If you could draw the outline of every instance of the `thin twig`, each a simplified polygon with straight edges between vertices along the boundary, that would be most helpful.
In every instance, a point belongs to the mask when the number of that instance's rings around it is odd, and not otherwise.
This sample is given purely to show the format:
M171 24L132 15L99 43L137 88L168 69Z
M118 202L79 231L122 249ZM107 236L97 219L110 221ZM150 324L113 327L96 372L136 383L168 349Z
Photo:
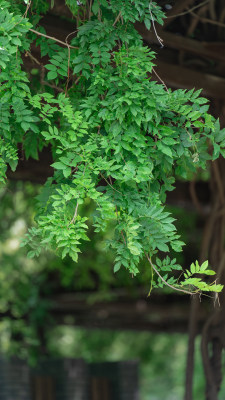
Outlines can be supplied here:
M74 223L76 221L78 210L78 208L79 204L77 199L77 202L74 213L73 217L69 224L69 225Z
M33 61L40 66L42 66L41 62L28 51L26 51L25 56L25 57L29 56L32 61Z
M68 57L67 72L67 80L66 84L65 95L67 95L68 86L70 78L70 49L68 46Z
M91 20L91 12L93 0L90 0L89 11L89 20Z
M167 16L168 20L170 18L174 18L185 15L192 12L193 11L198 8L199 8L204 5L208 3L209 3L210 0L206 0L201 3L188 10L181 13L175 15Z
M113 187L104 176L100 171L100 174L101 176L112 189L121 194L122 194L122 193Z
M68 48L68 57L67 72L67 79L65 93L67 95L68 86L70 78L70 55L71 57L70 48L68 42L68 40L69 36L76 32L75 30L74 32L72 32L69 34L67 36L65 40L66 43Z
M15 26L16 26L22 22L25 17L26 19L28 11L31 5L31 0L27 5L25 12L20 20L12 27L11 27L9 31L13 31L11 30L15 28Z
M113 26L115 26L121 16L121 11L120 11L115 20L113 24Z
M116 203L115 202L114 194L113 193L113 198L115 206L116 214L118 223L120 222L119 219L119 217ZM120 232L122 236L125 246L127 245L125 237L123 233L123 230L120 231L122 232ZM112 181L110 176L109 179L112 186Z
M70 224L75 222L77 217L78 208L79 204L79 195L77 201L77 202L74 214L72 219L69 224L70 226ZM87 164L85 164L82 176L84 176L86 170Z
M152 66L152 69L155 74L160 81L163 85L168 93L169 93L168 87L167 86L160 76L158 74Z
M27 5L24 15L25 19L27 16L27 14L29 9L31 5L31 0L30 0L28 4Z
M67 48L79 49L78 47L72 46L67 43L60 40L54 37L52 37L37 31L32 29L28 29L32 32L38 35L46 38L49 39L53 40L59 43L64 46L69 47Z
M125 164L126 166L127 164L124 157L123 157L122 153L120 153L121 157L122 157Z
M195 294L195 293L185 290L177 288L171 285L167 282L166 281L161 275L152 262L150 258L147 253L145 253L146 257L150 264L152 268L162 281L165 285L176 291L182 292L186 294L192 295Z
M73 31L66 36L65 42L67 45L68 47L68 38L72 35L77 33L78 31L78 29L74 30L76 31Z
M51 84L43 80L42 82L44 85L56 90L61 93L65 93L63 89L59 87L55 86L57 85Z
M153 15L151 10L152 0L151 0L149 4L149 10L150 14L153 27L156 37L160 44L163 49L164 46L163 41L159 36L156 29L154 20Z

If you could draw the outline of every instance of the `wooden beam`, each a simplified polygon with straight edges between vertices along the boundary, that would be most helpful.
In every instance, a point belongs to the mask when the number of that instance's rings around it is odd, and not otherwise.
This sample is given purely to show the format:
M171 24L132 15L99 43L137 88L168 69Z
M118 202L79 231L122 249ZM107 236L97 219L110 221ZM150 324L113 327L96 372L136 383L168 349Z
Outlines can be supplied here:
M164 45L177 50L187 51L187 52L198 55L200 57L225 62L225 42L212 42L210 43L206 42L202 42L179 35L161 30L158 30L158 34L163 41ZM147 30L143 23L136 23L135 26L138 31L142 36L144 41L148 44L159 44L156 36L154 32Z
M157 67L156 65L155 69L162 80L169 86L173 88L180 88L193 89L191 88L199 89L203 89L202 94L207 97L212 97L212 98L225 100L225 78L223 78L213 75L202 72L200 72L173 64L162 61L157 58L156 61Z
M150 298L142 297L138 299L126 297L111 301L98 301L92 304L88 301L88 295L85 299L81 299L75 294L58 296L53 299L51 312L54 318L59 322L63 324L71 323L78 326L90 329L112 329L142 331L166 332L171 333L177 332L186 333L188 326L188 319L190 304L190 298L186 296L181 296L172 294L168 296L162 293L159 295L152 295ZM201 306L200 312L197 317L198 321L198 331L200 331L208 314L209 303L206 300Z

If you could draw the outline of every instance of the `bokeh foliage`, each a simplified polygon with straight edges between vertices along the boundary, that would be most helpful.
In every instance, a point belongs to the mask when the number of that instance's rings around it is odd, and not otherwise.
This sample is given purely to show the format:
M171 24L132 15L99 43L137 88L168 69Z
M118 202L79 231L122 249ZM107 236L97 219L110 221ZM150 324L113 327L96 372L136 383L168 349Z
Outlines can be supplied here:
M42 344L40 338L40 332L49 335L58 323L51 318L51 299L57 294L86 291L88 299L91 303L96 300L109 301L116 298L116 289L124 288L128 296L133 296L137 297L140 289L147 296L151 283L151 271L148 264L140 264L141 273L132 278L123 268L115 275L113 271L113 254L104 248L104 240L112 235L111 229L95 234L90 223L88 233L91 239L89 246L83 245L78 263L73 262L68 255L63 261L52 252L47 251L42 253L38 258L29 259L25 248L20 246L23 237L28 227L34 220L36 198L41 190L40 185L34 185L28 182L11 182L0 190L1 205L0 210L0 293L1 333L0 350L12 354L17 354L23 357L29 357L32 362L42 355L41 350ZM174 207L173 211L178 218L184 236L191 235L195 232L196 218L196 213L188 213L184 210ZM85 215L91 213L92 203L83 204ZM48 344L44 343L45 347L48 353ZM196 253L197 249L192 248L192 252ZM185 266L185 259L180 260Z

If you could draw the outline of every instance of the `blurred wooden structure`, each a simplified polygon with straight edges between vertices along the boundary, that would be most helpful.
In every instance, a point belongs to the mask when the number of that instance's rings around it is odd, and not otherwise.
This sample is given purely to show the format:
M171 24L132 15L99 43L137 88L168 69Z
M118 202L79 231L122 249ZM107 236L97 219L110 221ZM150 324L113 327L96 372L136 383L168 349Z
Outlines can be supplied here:
M132 361L93 363L89 364L80 359L46 359L33 368L28 366L26 362L16 358L8 359L0 357L0 380L1 384L0 393L0 400L128 400L140 400L139 395L138 372L138 362Z

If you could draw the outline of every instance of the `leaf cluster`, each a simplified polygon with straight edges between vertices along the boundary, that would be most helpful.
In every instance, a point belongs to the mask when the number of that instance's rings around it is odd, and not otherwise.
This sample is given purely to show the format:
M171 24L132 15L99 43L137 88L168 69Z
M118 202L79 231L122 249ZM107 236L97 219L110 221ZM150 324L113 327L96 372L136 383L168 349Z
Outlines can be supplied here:
M152 79L155 54L143 44L133 24L137 21L144 22L148 30L155 21L162 24L163 12L155 2L135 0L97 0L92 3L80 2L74 6L70 1L66 2L77 21L77 35L63 47L46 36L43 28L38 25L39 17L35 19L28 8L24 17L19 7L15 8L12 1L3 1L0 11L0 50L3 56L0 62L1 71L0 118L2 128L0 145L1 161L1 181L4 182L7 165L15 170L18 158L17 153L18 144L22 144L26 157L37 158L42 146L52 146L54 176L48 180L38 201L34 227L30 229L24 243L31 247L29 257L38 256L42 248L52 250L62 257L69 255L76 262L82 241L88 240L88 229L87 218L80 210L80 205L90 200L96 205L89 221L97 232L104 231L109 225L114 227L114 237L105 244L115 252L115 272L124 266L134 275L138 273L140 263L147 255L150 259L173 250L180 253L183 244L177 231L174 218L165 210L166 192L174 189L175 175L186 178L198 168L206 168L208 160L215 159L224 154L224 132L208 111L208 101L200 96L201 91L169 90ZM40 85L35 92L22 65L24 56L29 56L40 68ZM196 289L220 291L218 285L202 284L199 280L188 275L189 283L191 278ZM40 62L32 55L31 46L34 42L41 47L41 56L49 55L47 63ZM164 276L165 283L177 285L176 278L171 267L172 276ZM166 257L166 264L157 264L159 275L169 266ZM209 143L212 147L212 156L208 150Z

